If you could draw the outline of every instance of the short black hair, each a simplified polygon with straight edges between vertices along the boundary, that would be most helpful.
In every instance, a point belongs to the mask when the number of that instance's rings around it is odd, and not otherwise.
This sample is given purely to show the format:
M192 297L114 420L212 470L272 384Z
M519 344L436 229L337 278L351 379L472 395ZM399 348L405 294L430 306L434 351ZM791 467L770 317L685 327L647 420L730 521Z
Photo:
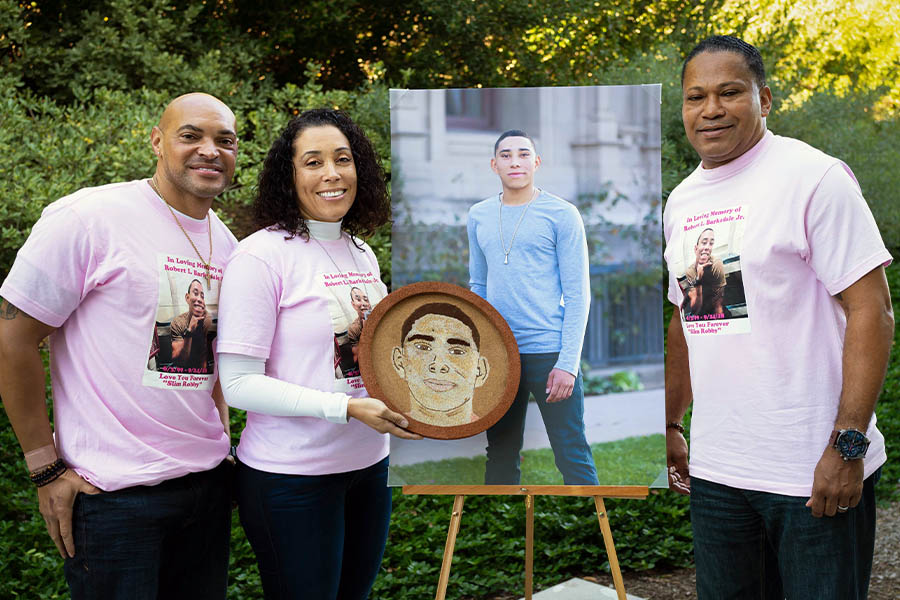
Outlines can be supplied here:
M370 141L360 127L343 111L325 108L305 110L289 122L269 150L258 178L258 190L253 206L255 223L258 227L284 230L291 237L298 235L308 238L309 232L306 221L301 214L294 182L294 141L307 127L334 126L348 139L357 175L357 186L355 200L342 221L342 229L356 237L369 236L390 220L390 198L387 191L383 169Z
M415 309L404 322L401 329L401 344L405 343L407 337L416 321L425 316L431 314L435 314L452 318L460 321L471 330L473 339L477 350L480 346L480 334L472 319L463 311L458 307L452 304L441 302L425 304Z
M711 231L715 234L715 230L711 227L707 227L702 230L698 236L697 241L695 244L695 246L697 245L705 232L706 231Z
M510 137L523 137L528 139L531 143L536 153L536 145L532 137L527 134L524 130L512 129L503 132L498 138L495 143L494 148L494 155L496 155L500 142L504 139Z
M741 55L744 59L746 64L759 88L762 89L766 84L765 70L760 52L752 45L736 37L725 35L716 35L705 39L695 46L686 57L682 67L681 82L683 87L686 68L689 62L700 53L707 52L731 52Z
M197 284L201 286L201 292L202 290L202 284L197 278L191 280L187 289L187 295L190 295L190 290L194 282L199 283Z

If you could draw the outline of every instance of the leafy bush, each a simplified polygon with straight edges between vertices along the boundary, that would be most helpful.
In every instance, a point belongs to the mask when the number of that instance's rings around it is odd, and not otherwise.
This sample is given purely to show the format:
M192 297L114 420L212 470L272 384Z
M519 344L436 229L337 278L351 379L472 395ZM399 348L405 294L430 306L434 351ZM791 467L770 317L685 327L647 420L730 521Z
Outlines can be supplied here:
M900 430L900 328L895 328L894 343L883 389L876 408L878 428L884 436L888 460L883 469L881 478L876 487L876 493L880 502L900 499ZM900 266L894 264L886 270L890 287L895 320L900 324Z
M95 91L89 101L66 104L24 93L8 78L0 77L0 209L0 280L4 279L19 247L23 244L45 205L80 188L147 177L153 173L155 158L149 144L149 134L171 97L168 93L143 89L130 92L101 89ZM213 206L240 238L253 231L247 208L252 200L259 169L273 139L296 112L311 107L330 106L343 108L362 126L372 140L389 174L390 164L387 88L381 84L368 84L356 91L324 90L315 82L315 68L308 71L309 81L302 87L290 84L249 100L241 97L220 96L238 114L239 156L233 186ZM371 241L382 262L385 278L390 281L389 240L383 232Z
M504 496L472 496L466 498L450 576L448 598L486 598L504 592L518 592L523 587L524 523L524 499ZM452 496L402 496L398 489L394 496L394 515L381 575L376 581L373 598L396 600L419 599L434 595L452 506ZM621 567L628 570L687 566L691 560L691 538L687 498L666 492L652 492L646 500L605 500ZM609 568L592 499L580 497L542 496L535 498L535 586L545 587L574 576L595 573Z
M588 372L588 365L583 362L582 365L584 391L585 395L600 395L614 393L634 391L643 389L643 385L638 375L632 371L619 371L607 376L591 375Z
M840 98L828 90L817 93L801 106L777 112L769 119L769 126L778 134L798 138L819 149L846 162L852 169L877 222L886 245L892 252L895 258L900 259L900 211L897 206L896 191L900 186L900 172L896 167L900 162L900 149L896 143L900 138L900 116L876 116L873 107L879 98L879 93L859 94Z

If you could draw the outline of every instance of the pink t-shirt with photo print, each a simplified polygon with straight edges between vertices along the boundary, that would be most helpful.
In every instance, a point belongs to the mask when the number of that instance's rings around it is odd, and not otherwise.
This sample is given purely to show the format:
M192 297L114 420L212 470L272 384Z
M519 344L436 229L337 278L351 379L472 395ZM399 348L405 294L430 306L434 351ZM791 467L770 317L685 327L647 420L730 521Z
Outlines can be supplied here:
M690 475L734 487L795 496L809 496L815 467L827 445L834 424L842 388L842 353L847 317L834 296L874 269L891 261L871 213L848 166L800 141L767 133L752 149L733 161L715 169L696 168L671 194L664 213L665 255L669 270L669 300L678 306L689 351L693 404L690 457ZM711 311L697 309L696 294L708 294L701 281L693 281L687 272L692 265L709 265L720 260L726 278L720 306ZM865 475L869 475L886 461L884 442L873 415L866 435L872 440L865 461ZM712 232L712 253L705 245Z
M1 297L33 318L57 328L50 338L50 347L55 439L58 451L66 463L88 481L107 492L135 485L148 485L214 467L227 455L230 443L210 393L215 382L214 365L179 366L173 358L170 330L173 317L191 310L184 297L194 280L202 281L203 301L195 303L195 311L214 320L223 264L238 242L211 210L208 222L181 214L177 218L201 251L208 251L208 225L212 235L211 282L206 285L205 270L172 214L145 179L80 190L45 207L0 289ZM203 342L210 343L215 333L210 331Z
M372 307L387 294L374 254L367 245L357 248L346 233L336 240L319 240L296 236L288 240L283 230L261 230L242 240L227 266L223 286L217 351L266 359L265 374L287 382L327 392L341 392L357 398L367 395L355 361L349 331L359 314L350 300L354 287L367 296ZM353 419L346 423L336 423L313 417L287 417L270 415L249 411L238 449L239 460L258 470L288 474L317 475L352 471L373 465L388 455L388 437Z

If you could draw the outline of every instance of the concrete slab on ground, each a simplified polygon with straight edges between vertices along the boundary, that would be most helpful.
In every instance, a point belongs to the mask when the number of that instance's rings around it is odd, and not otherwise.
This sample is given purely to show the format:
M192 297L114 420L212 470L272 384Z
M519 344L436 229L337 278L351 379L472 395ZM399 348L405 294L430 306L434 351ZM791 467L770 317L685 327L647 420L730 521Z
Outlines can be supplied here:
M615 589L577 578L567 581L532 595L532 600L617 600L617 595ZM643 600L645 599L626 593L627 600Z

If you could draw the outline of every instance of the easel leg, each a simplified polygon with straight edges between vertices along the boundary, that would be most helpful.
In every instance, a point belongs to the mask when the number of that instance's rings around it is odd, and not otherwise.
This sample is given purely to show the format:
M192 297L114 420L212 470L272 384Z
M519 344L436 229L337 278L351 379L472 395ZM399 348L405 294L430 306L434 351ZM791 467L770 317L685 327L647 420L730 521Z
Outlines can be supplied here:
M465 496L461 495L456 495L454 501L448 533L439 579L438 587L435 600L445 600L456 537L460 526L463 505Z
M599 523L608 557L610 568L617 594L618 600L626 600L626 593L614 545L610 526L602 496L594 496L594 500Z
M526 537L525 560L525 600L531 600L533 588L533 567L534 545L534 496L530 495L525 495L526 515Z

